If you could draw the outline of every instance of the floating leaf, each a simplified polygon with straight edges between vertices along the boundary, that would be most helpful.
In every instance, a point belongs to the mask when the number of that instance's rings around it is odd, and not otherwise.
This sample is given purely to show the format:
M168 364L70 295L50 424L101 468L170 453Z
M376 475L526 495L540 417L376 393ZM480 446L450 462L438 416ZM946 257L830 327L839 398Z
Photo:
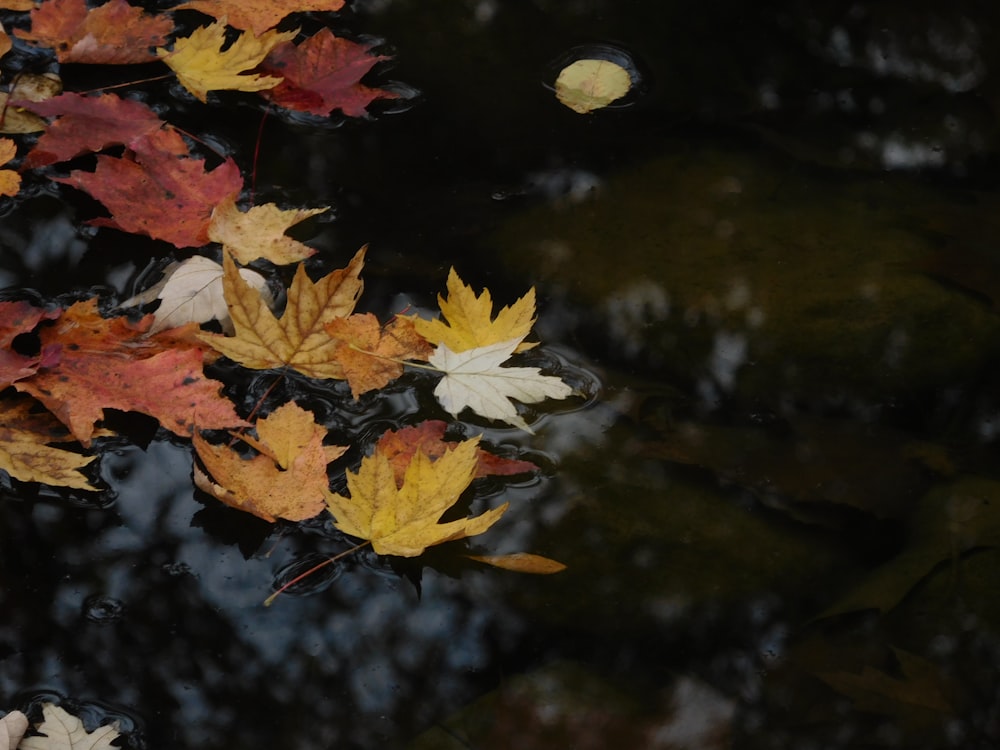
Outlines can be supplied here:
M283 210L272 204L254 206L243 212L238 209L233 196L221 200L214 208L208 230L209 239L223 245L240 264L247 264L259 259L264 259L278 265L293 263L312 256L317 250L285 235L286 230L303 220L327 211L329 207Z
M566 565L552 559L528 553L514 553L503 555L467 555L468 558L492 566L516 572L544 575L554 574L566 570Z
M603 59L580 59L565 67L559 74L555 83L556 96L561 103L578 113L585 114L605 107L626 95L632 86L632 80L628 70L614 62Z
M112 741L119 736L116 725L102 726L92 732L87 732L80 719L68 713L60 707L50 703L42 703L44 721L35 728L42 734L24 738L18 746L18 750L114 750Z
M235 28L248 30L259 36L276 25L284 18L293 12L326 11L338 11L344 6L344 0L191 0L178 6L174 9L192 9L213 17Z

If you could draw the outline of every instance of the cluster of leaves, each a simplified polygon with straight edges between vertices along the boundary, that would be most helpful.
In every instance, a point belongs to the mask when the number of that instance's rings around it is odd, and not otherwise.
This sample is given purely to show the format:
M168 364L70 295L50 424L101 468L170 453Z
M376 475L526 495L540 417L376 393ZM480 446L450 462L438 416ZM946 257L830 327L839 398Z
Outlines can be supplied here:
M147 414L173 435L191 439L201 465L193 467L197 486L223 503L266 520L302 521L328 510L343 533L367 541L380 554L418 556L427 546L482 533L506 511L506 504L477 517L437 523L478 475L523 473L534 466L489 455L477 440L445 441L445 422L432 421L384 435L355 472L347 471L348 496L331 492L330 477L347 446L326 445L327 430L293 400L264 415L240 413L204 368L222 356L249 370L293 371L311 380L346 380L354 398L385 387L411 366L439 373L435 399L453 418L465 410L530 431L512 398L525 404L571 396L572 387L536 368L504 366L509 359L533 345L525 342L535 320L534 291L495 314L488 289L477 295L452 269L437 321L399 315L383 325L374 315L355 313L366 249L362 248L347 265L313 282L301 262L316 250L285 235L287 228L328 208L282 209L273 204L241 206L245 192L241 170L229 155L210 170L196 152L197 143L141 101L115 94L33 93L22 75L5 102L7 113L26 115L14 130L44 130L24 157L21 168L84 191L103 203L110 215L89 222L202 252L168 269L160 284L122 304L126 307L160 301L157 310L142 317L104 316L95 297L61 308L17 300L0 302L0 467L18 480L97 491L82 470L95 458L63 444L75 441L85 450L108 432L101 424L107 409ZM392 94L359 83L379 58L366 46L336 37L325 29L296 44L297 32L273 28L294 10L339 10L344 0L237 2L233 0L193 0L164 13L150 14L119 0L88 9L82 0L46 0L30 10L29 27L14 32L22 41L51 48L58 62L115 65L161 60L192 95L206 103L210 92L229 89L257 94L272 105L322 116L338 108L347 116L361 115L374 99ZM266 276L257 271L298 262L282 314L276 315ZM543 558L516 555L477 559L515 569L550 573L560 566ZM194 9L218 20L174 40L173 12ZM97 168L56 175L52 166L92 154ZM9 169L0 173L0 190L16 195L21 175ZM0 139L0 158L13 158L17 147L11 139ZM231 430L228 446L212 442L218 430ZM224 334L202 329L212 320L221 322Z

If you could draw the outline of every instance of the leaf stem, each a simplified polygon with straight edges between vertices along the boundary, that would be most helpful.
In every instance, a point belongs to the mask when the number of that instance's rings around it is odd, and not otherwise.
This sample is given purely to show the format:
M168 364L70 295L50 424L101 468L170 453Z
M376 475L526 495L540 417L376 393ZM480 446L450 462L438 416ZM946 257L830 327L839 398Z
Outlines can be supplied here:
M351 554L371 544L371 541L365 541L334 556L329 558L307 570L286 583L273 593L263 602L264 606L269 607L279 595L289 588L318 570Z

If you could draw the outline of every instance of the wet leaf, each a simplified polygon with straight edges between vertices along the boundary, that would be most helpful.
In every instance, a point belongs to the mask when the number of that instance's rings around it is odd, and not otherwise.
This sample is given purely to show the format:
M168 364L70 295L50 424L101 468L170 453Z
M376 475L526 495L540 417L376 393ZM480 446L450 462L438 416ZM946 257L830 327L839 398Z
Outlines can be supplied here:
M148 315L136 324L124 318L104 318L98 313L96 299L76 303L65 311L55 324L39 330L42 347L58 347L58 363L42 368L30 378L15 382L16 389L33 395L64 423L84 446L89 446L96 422L102 419L106 408L144 413L157 419L164 428L180 436L189 437L196 430L246 426L246 422L236 415L232 403L220 395L222 383L206 378L202 371L203 354L200 349L182 345L167 334L147 335L154 318Z
M482 533L495 523L509 506L505 504L475 517L438 524L443 513L455 503L473 479L477 464L478 437L456 445L435 461L419 450L407 467L402 484L398 488L390 460L378 450L363 459L358 472L347 472L347 483L350 496L328 493L326 502L338 529L351 536L371 541L375 553L408 557L420 555L427 547Z
M846 672L818 673L818 677L839 692L850 698L859 710L895 716L919 715L927 711L949 713L953 710L944 692L941 672L935 665L921 657L897 648L893 651L899 663L901 675L897 677L866 665L860 674Z
M1000 484L984 479L969 477L930 491L921 498L910 521L906 547L897 555L877 568L819 616L826 617L859 610L873 609L885 612L897 606L910 591L946 562L953 571L960 563L960 556L974 548L1000 545Z
M355 398L367 392L384 387L403 373L403 360L419 360L426 361L432 350L429 344L416 332L411 320L399 316L385 326L381 326L375 316L369 313L336 319L326 324L327 333L340 342L333 355L343 370L343 376L348 382Z
M21 711L13 710L6 714L0 721L0 750L15 750L28 726L28 722L27 718Z
M346 268L334 271L314 283L309 279L303 266L299 265L288 293L288 302L281 318L277 319L256 291L241 278L230 255L226 252L224 260L224 291L234 326L235 335L231 337L205 333L200 339L222 354L250 369L269 369L287 366L312 378L344 379L344 371L336 356L340 341L330 336L325 327L327 323L350 314L363 287L359 275L363 266L366 248L361 248Z
M199 488L231 507L251 513L271 523L280 518L297 521L313 517L325 509L328 486L327 464L339 457L347 448L322 445L327 429L315 423L313 415L293 402L288 402L256 423L257 439L245 434L237 436L255 448L260 455L245 459L230 447L211 445L198 432L192 437L199 458L207 470L207 474L196 467L194 472L195 482Z
M43 360L57 357L57 352L51 349L42 351L38 356L30 356L13 351L11 347L16 337L22 334L31 332L42 320L58 318L60 310L46 310L22 301L0 301L0 390L16 381L34 375Z
M481 295L477 296L469 285L465 285L452 267L447 282L448 298L438 297L439 306L444 320L426 320L414 317L415 329L433 345L443 344L455 353L526 337L535 320L535 295L534 288L512 305L503 307L494 318L492 314L493 303L489 289L484 289ZM532 344L519 343L515 351L521 351L531 348Z
M0 24L0 58L6 55L12 48L12 41L4 28Z
M92 732L87 732L79 718L73 716L60 707L50 703L42 703L44 721L35 728L42 734L24 738L18 746L18 750L113 750L114 746L111 742L120 735L115 725L102 726Z
M232 325L223 291L223 266L203 256L194 256L184 261L172 264L165 271L164 278L152 288L121 303L121 307L147 304L157 299L161 300L161 304L153 314L155 319L148 332L153 333L190 323L202 323L218 319L225 330L232 330ZM239 273L249 286L261 294L266 305L271 306L273 302L264 277L251 269L242 268Z
M369 53L370 46L337 37L328 29L324 28L300 44L286 43L275 48L262 63L262 71L283 77L281 83L274 88L261 92L263 97L285 108L325 116L338 108L348 117L365 116L367 106L376 98L394 98L397 94L360 84L362 77L379 61L387 58Z
M70 159L85 153L97 152L113 145L124 145L131 148L136 141L157 131L165 125L156 113L143 103L109 94L86 96L68 92L41 102L22 104L26 109L43 116L56 118L47 128L25 159L25 168L34 168Z
M245 212L239 210L232 196L220 201L213 211L207 234L211 240L222 244L233 256L235 260L244 265L259 259L264 259L278 265L293 263L312 256L316 250L284 234L290 227L308 218L326 212L329 207L283 210L272 204L253 206Z
M9 93L0 93L0 108L2 115L0 122L0 133L11 134L31 133L45 130L47 125L44 119L33 113L22 108L24 102L40 102L59 94L62 89L62 81L57 75L50 73L38 74L26 73L17 77L15 84Z
M434 393L442 407L455 417L466 407L482 417L502 421L532 433L532 429L519 415L511 398L526 403L540 402L548 398L563 399L573 394L573 389L557 377L544 375L536 367L501 367L512 355L522 339L516 339L455 353L444 344L439 345L427 362L444 374Z
M159 130L131 141L131 151L121 158L99 155L95 172L73 171L67 178L53 178L84 190L103 203L112 214L111 219L94 219L90 223L148 236L168 242L178 247L198 247L209 243L208 230L214 206L242 190L242 176L235 162L228 158L210 172L205 169L205 161L189 157L183 143L172 130Z
M193 9L227 23L234 28L248 30L259 36L276 25L284 18L293 12L326 11L338 11L344 6L344 0L191 0L176 7L175 9Z
M516 572L545 575L554 574L566 570L566 565L542 556L526 553L514 553L503 555L467 555L468 558L492 566Z
M165 43L167 36L173 31L173 22L168 16L146 14L141 8L130 5L124 0L113 0L94 8L88 8L83 0L45 0L31 12L31 30L16 30L15 35L39 45L53 48L60 63L123 64L142 63L157 59L151 48Z
M14 196L19 192L21 183L21 177L16 171L4 169L0 171L0 196ZM13 140L5 138L0 138L0 165L4 164L11 160L16 154L16 145Z
M437 459L447 450L457 445L457 441L445 441L444 436L449 423L439 420L427 420L416 425L388 431L381 436L377 443L377 450L388 458L393 467L395 479L398 485L402 483L406 469L416 452L421 451L432 459ZM536 472L538 468L535 464L527 461L503 458L487 451L480 447L477 454L476 478L491 475L516 475Z
M194 30L190 37L175 40L173 51L158 47L157 54L175 73L180 83L201 101L206 102L208 91L223 90L257 91L275 87L282 78L248 73L259 64L271 50L280 43L294 38L299 30L286 32L266 31L258 37L246 31L227 47L225 34L226 24L222 21Z
M605 107L626 95L632 86L631 76L625 68L611 61L602 59L580 59L570 64L560 72L555 83L556 96L561 103L578 113L585 114Z
M89 490L97 490L79 471L94 460L94 456L88 456L54 447L50 443L72 440L61 423L49 413L32 413L33 401L26 397L0 400L0 468L17 480Z

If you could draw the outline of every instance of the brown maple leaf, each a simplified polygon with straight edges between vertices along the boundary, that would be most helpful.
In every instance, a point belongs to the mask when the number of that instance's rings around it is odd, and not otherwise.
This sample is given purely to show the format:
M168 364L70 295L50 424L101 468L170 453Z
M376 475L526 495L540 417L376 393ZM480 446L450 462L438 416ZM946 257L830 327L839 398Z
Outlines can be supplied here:
M329 29L324 28L300 44L285 43L273 49L262 64L261 71L281 76L283 80L274 88L260 92L263 97L287 109L327 116L335 109L339 109L348 117L359 117L364 115L369 104L376 98L397 98L397 93L368 87L360 83L361 78L378 62L388 58L368 53L371 45L362 44L334 36Z
M93 219L90 224L110 227L166 241L178 247L198 247L209 243L208 229L214 207L223 200L238 193L242 188L242 179L238 166L230 157L212 171L206 171L204 160L188 157L182 139L172 130L162 129L135 139L131 143L132 150L121 158L99 155L95 172L75 170L68 177L56 179L84 190L103 203L113 215L110 219Z
M190 437L196 428L217 429L248 425L235 413L232 403L220 395L221 383L207 378L202 372L203 352L195 346L183 343L175 330L152 336L146 335L155 318L150 314L135 324L124 317L104 318L98 313L96 299L76 303L66 310L53 325L38 329L43 351L48 347L58 347L58 361L49 366L42 365L33 376L13 383L18 390L33 395L64 423L83 446L89 446L96 422L103 418L105 408L140 412L156 418L164 428L180 436Z
M113 0L95 8L88 9L84 0L46 0L31 12L31 30L15 30L15 35L34 43L53 48L59 61L63 63L128 64L148 62L157 58L151 48L164 44L173 27L173 22L166 15L148 15L140 8L130 5L124 0Z
M403 373L402 360L426 360L432 351L432 347L416 331L411 320L398 317L383 328L373 314L366 313L333 320L326 324L326 330L334 338L340 341L333 356L343 369L343 377L347 379L355 398L366 392L384 387Z
M32 305L25 301L0 301L0 391L14 382L33 375L44 360L50 365L57 361L59 351L51 348L43 349L39 355L31 356L19 353L11 349L14 339L21 334L30 333L42 320L58 318L60 310L47 310Z
M440 420L428 420L415 425L388 431L381 436L376 445L376 449L386 457L392 466L397 484L401 485L408 465L417 451L421 451L432 459L438 459L447 450L455 447L458 442L443 440L448 423ZM476 478L491 475L514 475L530 473L539 469L536 465L527 461L502 458L479 447L477 454Z
M208 474L195 467L194 476L197 487L231 507L251 513L272 523L279 518L298 521L313 517L323 510L328 486L327 464L342 455L346 447L322 445L328 430L315 422L312 414L289 401L256 423L257 438L247 435L237 435L261 454L248 459L241 456L231 448L209 444L198 432L193 437L195 448Z
M294 12L323 11L338 11L344 6L344 0L191 0L176 7L175 9L193 9L220 20L225 19L227 24L237 29L250 30L254 35L259 36L276 25L284 18Z
M65 93L42 102L16 101L12 103L44 116L57 118L39 138L37 143L25 158L24 168L30 169L70 159L85 153L101 151L111 145L142 146L137 140L161 129L165 124L154 111L141 102L121 98L112 94L85 96L74 93Z
M203 333L199 338L219 352L246 367L253 369L289 367L309 377L325 379L344 379L343 369L335 355L341 343L326 331L325 325L333 320L350 315L363 286L359 276L363 265L366 248L361 248L346 268L334 271L314 283L309 279L303 266L299 266L287 295L287 305L281 318L277 319L260 296L238 273L236 265L228 252L224 254L224 294L228 304L235 332L234 336Z

